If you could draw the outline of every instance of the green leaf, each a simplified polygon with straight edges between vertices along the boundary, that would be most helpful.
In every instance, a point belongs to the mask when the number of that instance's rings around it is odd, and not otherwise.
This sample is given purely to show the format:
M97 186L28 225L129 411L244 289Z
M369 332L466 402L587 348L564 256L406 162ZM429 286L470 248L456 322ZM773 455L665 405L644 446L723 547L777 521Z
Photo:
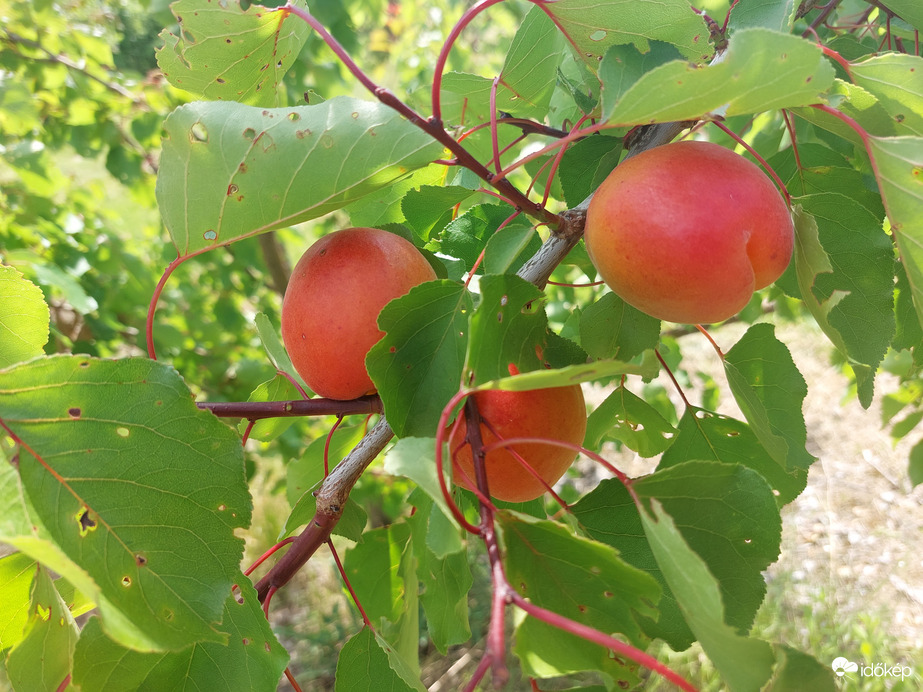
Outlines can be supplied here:
M14 268L0 265L0 369L42 354L44 345L48 342L50 315L42 291Z
M801 406L807 393L807 386L787 347L775 337L773 325L764 323L753 325L726 355L724 361L725 370L732 393L755 434L772 458L786 469L807 468L815 459L805 449L807 435Z
M778 558L781 538L781 521L774 497L767 483L759 474L743 466L699 461L688 461L634 481L634 490L643 501L656 500L673 517L682 536L717 581L724 605L723 617L730 626L744 631L749 628L765 594L762 571ZM636 504L622 483L613 479L603 481L573 507L574 515L590 537L617 548L627 562L655 577L664 589L659 619L643 621L647 636L662 638L675 650L686 649L696 637L670 581L645 532Z
M790 647L778 644L774 649L777 662L771 683L764 688L764 692L798 692L809 689L813 692L834 692L838 689L831 666L823 664L813 657Z
M212 3L200 0L180 0L169 6L179 25L179 36L165 29L160 35L165 44L157 50L157 61L164 76L173 86L209 100L236 101L256 106L281 106L286 94L281 80L297 58L311 31L310 26L284 9L273 9L255 4L243 9L239 0ZM292 5L305 10L304 2L297 0Z
M808 473L807 468L786 468L770 456L746 423L729 417L694 407L688 407L679 423L677 438L661 458L658 469L665 469L693 459L712 461L728 464L740 464L757 472L772 486L779 506L787 504L799 496L806 486Z
M481 302L471 316L464 383L478 384L508 376L511 363L522 373L542 368L541 353L545 339L547 320L543 307L545 298L543 292L532 284L514 275L486 275L480 279Z
M390 474L407 477L416 483L429 497L441 512L446 522L453 525L455 520L441 491L436 469L435 454L435 440L431 438L416 438L406 437L398 440L386 454L384 461L384 470ZM463 546L457 525L454 532L444 533L444 542L440 545L430 545L431 549L440 557L462 550ZM446 476L450 470L446 454ZM451 479L447 477L446 482L449 488Z
M740 3L731 9L729 27L732 32L747 27L761 27L789 33L793 22L793 17L796 5L796 0L750 0L745 3Z
M295 369L280 339L277 325L273 325L265 313L257 313L254 321L259 337L268 356L277 370L287 373L305 389L306 393L311 394L310 390Z
M877 177L892 229L908 279L919 319L923 324L923 216L919 213L923 200L923 137L897 137L889 138L871 137L869 141L870 154L877 165Z
M461 549L447 553L433 548L433 543L440 543L441 539L432 540L435 534L445 535L440 526L448 527L451 535L458 536L458 527L445 519L445 515L426 497L416 504L417 510L409 520L413 528L412 538L417 577L420 583L420 598L426 617L428 634L439 652L446 653L448 647L468 641L471 636L468 611L468 593L473 583L467 552Z
M504 205L482 204L473 207L447 225L441 236L441 252L464 261L466 270L472 269L488 239L510 215L510 208Z
M396 623L405 610L410 591L417 592L416 582L408 583L402 571L401 565L406 559L410 559L410 527L405 521L369 531L363 535L363 541L348 550L343 559L345 571L361 605L371 621L377 624L382 618Z
M34 559L21 552L15 552L0 559L0 652L16 645L23 639L29 616L30 596L33 580L38 568Z
M406 196L412 191L429 186L435 189L442 189L441 185L446 177L445 165L430 165L419 169L392 184L370 193L358 200L347 205L344 210L348 213L352 225L358 227L376 227L380 228L389 223L401 223L406 220L402 207Z
M451 218L453 208L473 194L471 190L458 186L421 185L419 188L411 190L401 199L401 208L405 221L422 240L429 240L433 232L441 231Z
M144 359L108 361L76 356L61 356L38 360L0 373L0 419L25 445L18 464L23 487L49 536L81 570L60 572L95 601L105 600L106 628L128 644L157 649L176 649L197 641L225 639L217 627L221 616L222 596L236 580L244 542L233 534L236 529L249 525L251 509L240 442L236 433L208 412L198 410L188 389L171 367Z
M851 65L850 75L857 84L873 94L903 131L899 134L911 134L923 137L923 58L913 55L889 53L872 57Z
M589 355L595 358L616 358L623 361L629 361L646 350L657 347L660 337L661 322L628 304L614 293L609 292L583 310L580 319L580 337L581 345Z
M389 423L398 437L433 435L441 410L458 390L461 380L467 343L468 319L473 307L471 295L463 285L438 279L416 286L406 295L390 302L381 312L378 319L379 327L387 333L371 350L366 358L366 365L382 399Z
M676 431L661 415L655 408L622 386L618 386L605 400L591 412L588 418L585 446L592 449L598 449L603 440L617 440L643 457L648 458L664 452L672 444Z
M262 383L254 390L248 398L248 402L289 401L302 398L300 394L295 388L287 377L277 374L273 379ZM251 438L266 442L274 439L283 433L294 423L294 419L290 417L274 417L255 421L250 433ZM249 426L249 421L243 419L238 425L238 430L242 435Z
M156 192L162 216L180 256L185 257L262 232L314 219L395 182L412 170L423 167L440 155L441 145L385 105L340 97L313 106L267 109L226 102L195 102L177 108L164 122L165 131Z
M655 377L658 371L658 364L654 361L640 364L630 363L614 360L602 360L587 364L573 365L551 370L544 369L527 372L511 377L507 377L482 383L476 389L501 389L509 391L525 391L534 389L567 386L596 380L607 379L624 375L636 375L648 379Z
M894 254L891 240L881 227L881 220L852 198L835 192L822 192L797 198L804 211L812 215L813 223L801 217L796 219L796 238L795 269L802 298L818 323L834 344L853 362L867 366L868 377L872 378L891 341L895 327L893 308L894 294ZM821 184L834 184L835 176ZM817 176L813 176L814 184L820 183ZM862 402L867 407L871 401L867 399ZM821 247L811 247L817 242Z
M239 592L218 594L224 597L221 629L226 635L227 643L201 642L175 652L150 653L125 649L107 637L96 618L91 618L84 627L74 655L74 683L85 690L105 690L109 692L132 692L136 690L199 690L205 680L210 692L235 692L239 690L275 690L288 662L288 653L277 641L262 610L256 592L248 578L238 573Z
M708 41L708 31L702 18L689 10L689 5L681 0L637 0L600 3L586 0L559 0L555 3L543 6L569 41L578 57L594 68L611 45L633 44L642 53L649 52L649 41L660 41L673 44L689 59L706 59L712 51Z
M638 647L644 644L644 636L638 622L638 616L657 617L655 605L661 593L654 579L620 558L618 552L601 543L576 536L562 524L505 511L497 515L504 552L503 560L510 584L533 604L609 634L618 633ZM608 658L597 644L579 643L575 635L554 631L554 637L547 641L570 640L559 649L545 646L544 666L532 660L535 650L522 657L523 663L540 675L549 675L546 665L557 671L573 671L574 661L560 655L575 645L586 652L578 660L589 658L604 661ZM623 675L620 664L610 658L606 671L615 676Z
M646 511L641 513L644 530L665 580L676 595L679 606L705 652L712 661L731 692L758 692L770 678L774 662L772 648L765 642L739 635L722 619L725 608L719 588L702 558L692 551L669 514L665 512L660 503L654 500L651 504L652 517Z
M340 652L337 664L335 692L426 692L426 688L391 646L369 628L365 627L345 644Z
M669 62L676 61L686 63L676 48L668 43L652 42L647 51L642 52L632 45L613 46L607 50L599 66L599 78L603 85L603 107L617 103L632 86L648 72Z
M546 114L554 87L557 68L562 58L564 39L562 33L541 7L533 6L523 19L514 37L499 77L498 97L502 91L505 97L502 107L498 101L498 110L525 117L541 118Z
M727 116L754 113L821 102L821 94L834 82L834 69L824 58L818 46L795 36L758 28L735 31L723 62L704 67L681 61L669 62L646 73L615 102L608 101L605 89L603 93L603 117L606 122L625 125L695 119L709 112L718 111Z
M623 138L598 135L584 138L569 146L562 158L559 169L559 177L567 205L572 208L579 204L593 193L617 165L622 151Z
M484 271L488 274L494 274L515 273L537 252L541 245L541 239L535 229L528 225L516 224L511 224L493 233L486 244L484 263Z
M78 629L70 611L55 588L54 583L47 569L39 567L34 573L27 623L23 638L11 651L6 661L6 670L14 689L38 692L53 692L60 690L71 669L71 659L78 636Z
M922 483L923 483L923 439L914 445L909 454L908 475L913 488Z
M923 31L923 8L914 0L889 0L888 7L894 13L917 29Z

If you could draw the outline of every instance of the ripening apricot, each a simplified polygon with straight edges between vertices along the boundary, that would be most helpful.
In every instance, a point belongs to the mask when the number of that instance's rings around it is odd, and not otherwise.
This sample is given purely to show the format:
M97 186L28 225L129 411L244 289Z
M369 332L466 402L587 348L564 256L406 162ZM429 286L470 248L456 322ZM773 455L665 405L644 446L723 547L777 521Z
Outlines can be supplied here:
M412 243L392 233L372 228L350 228L331 233L316 241L303 255L294 269L284 297L281 314L281 329L283 341L295 368L311 389L320 396L344 401L375 392L375 387L365 367L365 357L372 346L384 336L377 323L378 315L387 303L407 293L414 286L436 278L434 270Z
M755 290L768 286L784 272L793 254L794 230L790 211L776 187L757 165L728 149L713 143L685 140L648 150L618 165L593 196L586 216L585 243L591 259L605 283L628 303L653 316L671 322L698 324L720 322L736 314L747 304Z
M525 391L487 390L473 394L482 422L480 427L483 444L488 444L500 438L537 437L582 444L586 430L587 418L583 394L579 385ZM497 448L489 451L485 458L489 493L496 499L513 502L522 502L536 499L546 492L544 485L529 472L509 450L514 449L539 475L549 486L553 486L565 473L576 457L576 451L537 442ZM475 474L470 445L464 445L467 428L463 417L449 441L453 456L453 478L458 485L470 489L476 485Z

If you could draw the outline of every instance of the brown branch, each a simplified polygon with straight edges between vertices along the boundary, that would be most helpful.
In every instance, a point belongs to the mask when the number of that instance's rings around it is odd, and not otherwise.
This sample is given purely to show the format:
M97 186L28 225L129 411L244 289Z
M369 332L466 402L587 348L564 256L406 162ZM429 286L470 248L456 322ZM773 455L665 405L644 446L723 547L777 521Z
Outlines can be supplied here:
M348 401L319 398L303 400L256 402L197 402L198 408L210 411L218 417L235 418L244 418L250 420L257 420L266 418L329 415L343 416L348 415L382 413L381 399L375 394Z
M260 581L255 586L261 603L270 591L274 591L285 585L329 538L333 529L339 521L351 490L363 472L393 437L393 432L383 416L379 421L362 439L359 443L327 477L316 492L316 513L307 527L293 542L290 548Z
M275 231L259 234L258 240L266 265L271 277L274 290L281 295L285 293L292 269L287 257Z

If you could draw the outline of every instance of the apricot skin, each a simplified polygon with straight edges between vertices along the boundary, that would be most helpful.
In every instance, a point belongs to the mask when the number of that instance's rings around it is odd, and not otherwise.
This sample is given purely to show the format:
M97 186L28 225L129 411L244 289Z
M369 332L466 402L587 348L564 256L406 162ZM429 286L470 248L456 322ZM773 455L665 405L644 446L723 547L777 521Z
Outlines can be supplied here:
M486 445L499 439L487 426L485 421L504 439L519 437L543 437L582 445L587 425L586 409L581 387L570 386L523 391L488 390L474 394L480 416L482 441ZM553 486L565 473L576 457L576 453L567 449L540 443L528 443L493 449L485 456L489 493L496 499L512 502L523 502L536 499L546 492L545 487L524 468L509 450L513 449L536 470L549 486ZM453 476L455 483L470 490L476 483L470 445L461 446L465 439L467 428L463 417L449 441L453 456Z
M328 234L311 245L295 266L284 297L281 314L281 329L283 341L295 368L311 389L319 396L341 400L353 399L376 391L365 366L365 358L369 350L384 334L377 325L378 314L388 302L405 294L416 285L436 278L435 272L424 257L409 241L383 230L367 228L350 228Z
M620 297L645 313L670 322L696 324L718 323L738 313L749 301L754 291L772 284L787 268L793 251L794 231L790 211L774 185L757 165L716 143L685 141L654 148L625 161L615 169L594 194L587 212L585 239L588 253L603 280Z

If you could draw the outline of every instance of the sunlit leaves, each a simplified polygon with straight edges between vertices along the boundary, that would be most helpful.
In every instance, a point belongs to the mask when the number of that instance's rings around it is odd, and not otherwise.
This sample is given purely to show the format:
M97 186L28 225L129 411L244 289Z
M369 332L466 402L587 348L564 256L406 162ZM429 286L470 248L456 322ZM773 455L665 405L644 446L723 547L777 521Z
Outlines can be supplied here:
M716 64L704 67L682 61L669 62L646 73L628 90L620 90L618 101L609 101L604 90L603 114L606 120L614 124L639 124L696 118L716 110L728 116L809 104L819 102L821 93L833 83L834 70L823 57L818 47L800 38L759 28L739 30L733 35L725 58Z
M197 410L185 385L170 367L146 360L105 361L73 356L39 360L0 373L0 419L29 447L21 452L19 467L23 487L41 522L66 555L93 579L94 587L109 604L107 627L133 641L140 637L149 648L178 648L198 640L221 641L224 637L215 624L220 621L223 596L236 577L243 544L233 531L249 523L251 504L244 477L242 452L237 434L209 413ZM82 572L72 575L78 584L84 579ZM128 620L135 626L122 631Z
M605 400L592 411L587 421L586 445L591 448L598 448L603 439L617 440L643 457L652 457L662 452L672 445L676 431L653 406L631 392L624 385L617 388L607 396Z
M160 34L165 43L157 52L158 63L168 81L176 87L210 100L231 100L258 106L284 106L284 89L280 89L283 77L297 57L311 30L305 22L282 9L272 9L255 4L243 9L241 0L220 0L216 2L197 0L181 0L170 7L177 20L179 29L178 35L165 30ZM297 0L292 5L304 8L303 3Z
M851 66L850 73L855 82L875 96L902 131L899 133L923 136L923 59L918 56L901 54L885 54L872 57Z
M25 278L14 268L0 265L0 369L42 354L42 348L48 340L49 328L49 310L46 304L41 290Z
M196 102L180 107L166 119L163 149L157 183L157 194L163 219L181 256L191 255L250 235L312 219L339 208L391 183L438 157L442 146L393 111L380 104L340 97L312 106L266 109L228 102Z
M651 40L673 43L687 58L702 59L711 52L706 25L701 17L690 11L688 5L680 0L624 0L602 3L585 0L560 0L553 3L544 4L542 8L552 16L579 58L594 67L610 46L632 43L640 52L647 52Z
M580 318L580 329L581 345L589 355L595 358L617 358L624 361L629 361L646 350L656 347L660 337L660 320L643 313L627 303L617 295L611 292L605 294L597 301L587 306L582 312Z
M425 692L425 688L416 676L391 646L369 628L365 626L343 646L338 657L335 692Z

